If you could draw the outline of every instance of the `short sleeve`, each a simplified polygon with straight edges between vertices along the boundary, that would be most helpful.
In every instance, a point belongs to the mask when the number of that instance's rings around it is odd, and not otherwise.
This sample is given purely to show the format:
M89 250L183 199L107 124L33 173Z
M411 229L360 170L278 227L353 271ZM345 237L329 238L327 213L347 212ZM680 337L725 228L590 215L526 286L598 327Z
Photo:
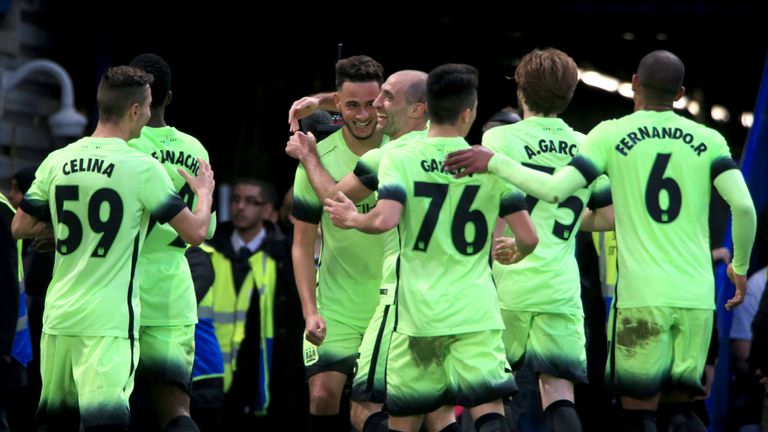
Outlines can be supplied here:
M608 157L608 146L612 142L609 135L610 129L610 122L603 122L590 131L586 137L577 154L569 164L578 170L585 179L589 185L600 175L607 171Z
M609 179L605 174L601 174L590 186L591 193L589 201L586 205L592 210L606 207L612 204L612 198Z
M41 163L35 174L35 178L19 206L24 212L37 219L45 221L51 221L49 206L51 174L53 172L50 166L52 158L50 156Z
M143 205L156 220L161 223L166 223L172 219L182 211L186 206L174 188L170 178L157 160L148 158L147 169L143 177L143 181L140 193L140 200Z
M378 173L380 181L378 192L378 200L393 200L405 205L406 199L406 188L403 180L404 176L401 170L397 163L397 152L393 151L388 151L382 158Z
M371 191L376 191L378 188L379 179L378 178L378 172L383 152L383 148L377 148L368 151L359 159L355 167L354 172L358 179L365 187Z
M711 174L711 180L713 181L721 174L726 171L733 169L738 169L738 166L732 158L729 148L725 139L721 134L714 132L709 144L712 146L711 151L708 151L711 159L711 166L710 170Z
M309 179L303 166L299 165L296 171L294 183L294 206L292 214L297 220L312 224L319 224L322 216L323 208L321 203L310 183Z
M523 210L527 210L527 206L525 200L525 195L518 189L509 183L499 180L498 182L500 186L501 194L500 199L499 216L503 217Z

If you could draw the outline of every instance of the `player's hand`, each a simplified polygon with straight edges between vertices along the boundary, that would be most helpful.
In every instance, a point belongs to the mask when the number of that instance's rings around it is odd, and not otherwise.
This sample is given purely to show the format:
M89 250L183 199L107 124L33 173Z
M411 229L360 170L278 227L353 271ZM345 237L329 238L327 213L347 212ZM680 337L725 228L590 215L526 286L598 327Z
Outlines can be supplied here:
M711 253L713 262L717 263L718 262L728 263L731 261L731 257L729 249L722 247L712 249Z
M357 210L354 204L343 192L339 191L334 199L325 199L324 204L324 210L336 226L345 229L353 228L352 220L357 214Z
M734 297L727 301L725 306L728 311L732 310L743 302L746 294L747 286L747 280L746 275L739 275L734 272L732 263L728 263L727 273L728 277L735 286L735 292Z
M495 154L489 149L479 145L473 145L470 149L462 150L450 153L446 158L444 165L447 171L459 171L454 177L459 178L464 177L470 174L477 173L487 172L488 168L488 164L491 158Z
M178 168L178 171L185 179L194 193L199 196L205 196L212 197L215 186L214 174L209 163L198 157L199 169L197 176L193 177L182 168Z
M319 106L319 99L315 97L310 96L308 97L303 97L293 103L289 110L288 121L291 132L296 132L300 130L299 120L308 116L317 110Z
M513 264L513 259L518 252L514 238L508 237L499 237L494 240L493 254L493 258L500 263L506 265Z
M296 131L289 139L286 145L285 152L290 156L303 162L307 160L310 157L317 157L316 137L310 132L306 134L300 131Z
M47 229L41 231L39 236L35 237L32 242L32 246L34 251L43 253L48 252L53 252L55 249L56 240L51 229L49 225Z
M305 317L305 336L306 340L319 347L324 341L326 334L326 321L317 313Z

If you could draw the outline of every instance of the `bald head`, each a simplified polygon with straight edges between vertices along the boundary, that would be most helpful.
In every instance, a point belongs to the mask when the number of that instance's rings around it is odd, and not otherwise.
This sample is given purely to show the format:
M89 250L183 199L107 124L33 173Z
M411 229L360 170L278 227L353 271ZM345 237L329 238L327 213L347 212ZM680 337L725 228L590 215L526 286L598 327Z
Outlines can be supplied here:
M377 112L378 124L384 134L389 135L391 139L396 139L404 134L414 130L420 130L424 128L427 120L426 107L426 88L427 74L423 72L414 70L403 70L390 75L382 85L381 92L374 102L374 106Z
M652 99L660 99L665 100L673 98L682 86L685 70L683 63L675 54L665 50L657 50L646 55L640 62L637 71L637 79L645 94Z
M426 91L427 73L415 70L404 70L392 73L386 82L392 83L394 87L401 91L406 103L411 104L419 102L426 103Z

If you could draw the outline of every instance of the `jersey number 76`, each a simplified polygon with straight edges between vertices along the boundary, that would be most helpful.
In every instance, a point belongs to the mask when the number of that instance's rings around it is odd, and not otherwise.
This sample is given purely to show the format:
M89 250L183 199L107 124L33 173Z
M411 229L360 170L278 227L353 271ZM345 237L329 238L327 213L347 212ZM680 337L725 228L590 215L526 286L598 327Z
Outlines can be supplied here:
M488 227L484 214L479 210L469 210L481 186L475 185L466 185L462 192L451 223L451 236L454 246L458 252L464 255L473 255L478 253L484 248L488 235ZM448 193L448 184L421 182L414 182L414 196L430 198L430 203L419 231L414 246L414 250L426 252L433 234L435 230L442 206ZM467 224L473 224L475 235L471 242L465 238L465 228Z

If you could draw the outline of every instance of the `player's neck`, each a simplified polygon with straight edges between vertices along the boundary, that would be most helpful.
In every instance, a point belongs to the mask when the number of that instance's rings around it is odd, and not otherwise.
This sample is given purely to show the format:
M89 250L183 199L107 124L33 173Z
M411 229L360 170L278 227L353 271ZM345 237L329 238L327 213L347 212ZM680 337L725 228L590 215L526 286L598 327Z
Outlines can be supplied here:
M422 131L426 129L427 125L426 121L419 119L418 121L413 123L399 131L395 134L390 135L390 140L395 140L411 132L418 131Z
M151 109L151 116L147 124L147 126L155 128L159 128L166 127L167 125L164 119L164 108L160 107L162 108Z
M635 102L635 111L645 110L648 111L669 111L673 109L673 102L657 102L647 101L640 99Z
M549 118L556 118L558 114L547 114L539 112L533 111L535 110L530 109L521 93L518 92L518 101L523 113L523 119L526 119L534 117Z
M533 117L548 118L557 118L557 114L546 114L533 111L525 110L524 109L524 114L523 119L528 119Z
M357 155L361 156L371 149L380 147L383 134L380 130L376 129L371 137L364 139L358 139L351 133L348 127L344 126L342 132L345 142L351 151Z
M437 137L463 137L464 135L462 132L461 127L457 124L453 125L447 124L438 124L431 122L429 128L428 137L432 138Z
M96 138L117 138L121 139L126 142L131 139L130 132L119 124L109 123L105 123L100 121L98 124L91 137Z

